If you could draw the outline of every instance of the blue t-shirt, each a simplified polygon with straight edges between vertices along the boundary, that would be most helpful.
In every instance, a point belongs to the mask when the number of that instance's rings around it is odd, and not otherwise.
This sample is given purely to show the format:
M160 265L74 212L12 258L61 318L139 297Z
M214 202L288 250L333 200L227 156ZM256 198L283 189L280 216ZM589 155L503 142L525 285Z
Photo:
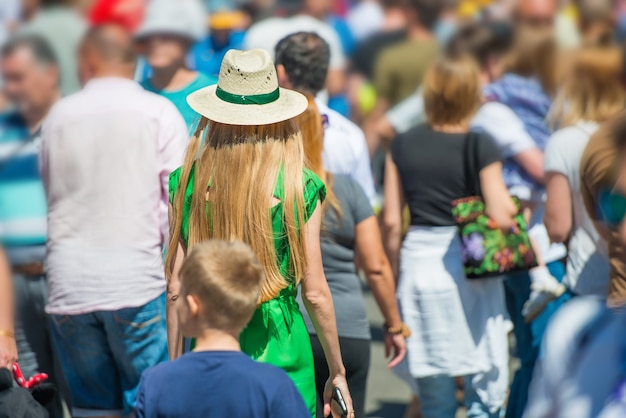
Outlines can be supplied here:
M217 84L217 79L216 78L203 73L199 72L197 78L191 83L182 89L175 91L158 90L154 87L152 85L149 79L145 79L141 84L145 89L165 97L173 103L182 115L186 123L188 130L192 135L200 119L199 114L192 109L187 102L187 96L197 90L210 85Z
M31 136L24 121L20 115L14 112L0 114L0 242L13 252L17 250L31 254L36 253L35 259L20 261L25 262L38 261L37 257L43 259L47 233L46 227L47 207L43 184L40 175L38 165L38 158L40 143L40 137L39 132Z
M172 362L162 363L145 371L142 377L138 391L136 403L136 418L229 417L263 418L276 417L310 418L310 413L296 387L284 371L271 365L256 362L241 352L216 351L190 352Z

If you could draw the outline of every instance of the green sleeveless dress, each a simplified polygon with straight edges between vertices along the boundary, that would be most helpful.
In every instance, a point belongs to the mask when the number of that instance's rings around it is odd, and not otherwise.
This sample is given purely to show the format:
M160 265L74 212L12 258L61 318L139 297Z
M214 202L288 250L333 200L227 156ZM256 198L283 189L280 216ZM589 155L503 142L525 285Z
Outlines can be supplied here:
M255 312L251 320L240 336L241 350L256 360L274 365L284 370L290 377L298 389L311 413L312 418L316 416L316 394L314 366L310 338L296 299L297 289L295 278L290 275L290 251L283 221L283 204L278 204L271 209L275 248L280 271L290 284L275 298L260 305ZM305 222L313 214L318 201L323 201L327 193L323 182L312 171L304 170L303 175L304 182ZM195 168L193 166L186 189L181 233L185 245L188 239L189 215L193 190ZM180 168L171 173L169 181L169 194L170 202L174 201L178 188L181 172ZM282 202L284 198L283 176L280 172L275 190L275 197Z

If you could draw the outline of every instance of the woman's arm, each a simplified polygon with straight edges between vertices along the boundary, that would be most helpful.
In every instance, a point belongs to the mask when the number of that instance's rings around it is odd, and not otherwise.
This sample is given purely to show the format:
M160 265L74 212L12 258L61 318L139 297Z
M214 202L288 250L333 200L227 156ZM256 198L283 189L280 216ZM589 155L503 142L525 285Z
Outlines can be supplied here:
M551 241L555 243L563 243L569 238L572 228L573 221L572 208L573 208L571 188L567 177L560 173L554 172L548 172L546 176L546 188L547 198L545 206L544 223Z
M320 235L322 210L319 201L313 214L304 227L308 265L302 285L302 299L316 330L317 335L322 345L329 368L330 377L326 384L324 395L324 416L328 416L331 411L331 402L332 388L336 385L341 391L350 412L353 408L352 402L347 384L338 338L334 308L330 290L323 270L320 243Z
M521 167L534 181L540 184L544 184L545 180L544 165L544 153L538 148L534 147L520 152L513 157L514 159Z
M385 204L383 212L383 243L386 254L391 265L392 271L397 280L399 271L399 259L402 236L402 209L404 206L404 197L398 170L389 152L386 157L384 187L384 200Z
M513 225L513 218L516 214L518 210L515 204L509 194L503 179L502 172L502 162L494 162L483 168L480 172L480 180L482 192L485 203L486 211L490 218L494 220L501 229L510 229Z
M186 254L186 249L182 242L179 242L176 248L169 248L168 251L176 251L176 253L171 274L167 282L166 299L166 318L168 345L168 352L170 360L174 360L182 355L183 351L183 338L178 319L176 308L176 302L180 293L180 280L179 273ZM173 209L170 203L169 208L169 217L170 224L174 222L173 215Z
M178 319L176 307L176 302L180 293L180 282L179 273L186 254L183 244L179 243L175 249L176 255L172 273L167 283L166 317L168 344L168 352L170 360L174 360L182 355L183 351L183 338Z
M0 247L0 368L6 368L11 369L12 365L18 360L18 356L16 342L14 334L13 309L14 309L13 300L14 295L10 270L3 250Z
M370 287L387 325L392 328L398 328L403 325L401 319L396 300L395 291L395 283L390 264L384 251L377 219L373 215L356 225L355 250L358 263L365 273ZM392 368L399 364L406 355L406 341L404 335L385 333L385 354L388 358L393 347L394 354L388 366Z

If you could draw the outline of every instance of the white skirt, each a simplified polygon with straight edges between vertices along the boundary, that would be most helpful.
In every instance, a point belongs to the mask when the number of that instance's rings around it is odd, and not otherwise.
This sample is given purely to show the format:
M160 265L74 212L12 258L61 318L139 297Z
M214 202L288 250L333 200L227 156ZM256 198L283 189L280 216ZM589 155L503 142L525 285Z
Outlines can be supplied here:
M413 332L408 341L408 365L411 375L416 378L438 375L461 376L473 375L472 381L481 399L491 409L497 409L504 404L508 386L508 334L512 327L507 315L502 280L498 278L490 279L467 280L463 272L460 243L456 227L411 227L403 243L400 260L400 276L397 294L403 319Z

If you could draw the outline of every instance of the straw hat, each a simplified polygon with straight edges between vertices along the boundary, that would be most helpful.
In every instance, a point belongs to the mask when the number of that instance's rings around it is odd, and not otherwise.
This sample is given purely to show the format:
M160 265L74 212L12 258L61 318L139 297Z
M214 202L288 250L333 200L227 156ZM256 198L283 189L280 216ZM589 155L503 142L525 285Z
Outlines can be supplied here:
M290 119L304 112L308 106L307 99L300 93L279 87L273 62L268 52L264 50L257 49L248 51L228 50L222 62L217 84L196 91L187 97L188 104L197 112L212 121L234 125L263 125L275 123Z

